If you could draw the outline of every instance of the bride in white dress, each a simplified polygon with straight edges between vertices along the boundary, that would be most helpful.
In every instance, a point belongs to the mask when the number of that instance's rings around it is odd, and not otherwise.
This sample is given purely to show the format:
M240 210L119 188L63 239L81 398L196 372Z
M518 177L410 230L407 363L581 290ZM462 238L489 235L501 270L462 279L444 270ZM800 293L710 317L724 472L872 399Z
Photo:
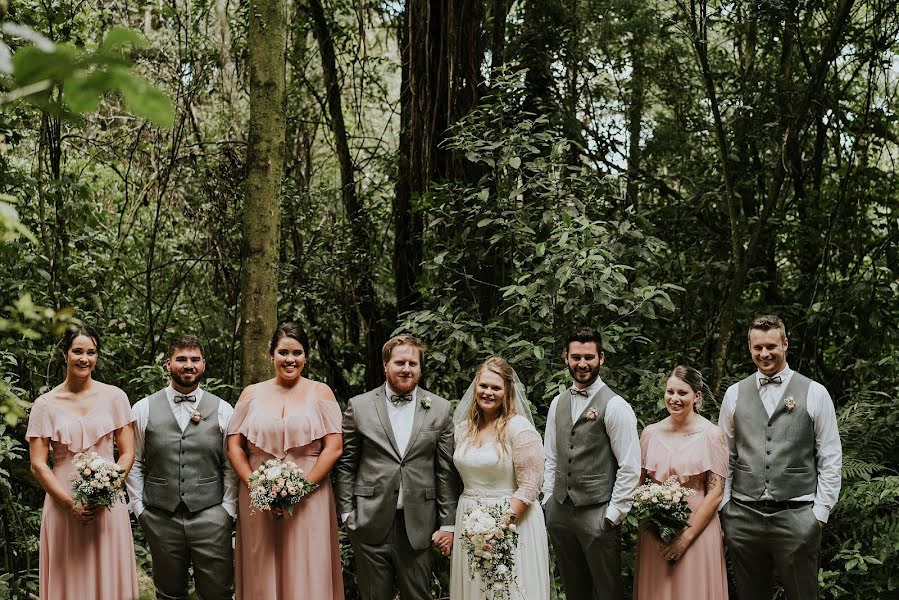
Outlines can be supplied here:
M543 463L543 447L540 435L534 427L523 386L509 363L501 357L491 357L481 365L472 384L459 404L454 415L456 425L454 462L464 485L464 490L459 500L455 528L458 537L463 530L462 520L466 512L480 501L498 504L509 502L519 534L516 556L516 589L511 590L510 597L519 600L548 600L550 592L548 545L543 513L536 501L542 485ZM461 541L457 539L452 551L450 591L450 600L476 600L484 598L479 577L469 578L468 557Z

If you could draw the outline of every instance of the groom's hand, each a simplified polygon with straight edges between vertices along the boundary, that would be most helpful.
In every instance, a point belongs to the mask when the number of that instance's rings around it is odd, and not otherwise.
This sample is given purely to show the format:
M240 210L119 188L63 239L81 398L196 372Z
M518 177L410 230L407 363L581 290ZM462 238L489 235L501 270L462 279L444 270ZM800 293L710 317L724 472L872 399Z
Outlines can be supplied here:
M444 556L449 556L452 551L454 533L446 531L438 530L432 536L432 543L437 550Z

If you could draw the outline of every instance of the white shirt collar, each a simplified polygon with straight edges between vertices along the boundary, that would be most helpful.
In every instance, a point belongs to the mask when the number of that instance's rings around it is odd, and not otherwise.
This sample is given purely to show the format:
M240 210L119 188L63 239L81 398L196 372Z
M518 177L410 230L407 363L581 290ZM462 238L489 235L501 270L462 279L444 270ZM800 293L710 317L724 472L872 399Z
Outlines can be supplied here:
M598 375L596 380L586 388L587 394L586 399L588 400L592 398L599 390L603 385L605 385L601 377ZM569 389L569 391L572 387L576 387L573 380Z
M181 393L175 390L170 383L165 389L166 396L170 403L174 403L174 399L176 395L181 395ZM203 394L202 388L199 385L195 390L187 395L194 395L196 398L196 404L199 404L202 398Z
M782 381L782 385L786 384L788 379L792 372L788 364L785 364L785 367L779 372L771 376L773 377L780 376ZM756 384L758 389L761 389L761 385L760 380L763 377L769 377L758 371L756 373Z
M392 395L396 395L396 393L390 388L389 384L385 382L386 401L392 405L390 399ZM417 393L418 387L416 386L412 392L412 403L414 404L417 398Z

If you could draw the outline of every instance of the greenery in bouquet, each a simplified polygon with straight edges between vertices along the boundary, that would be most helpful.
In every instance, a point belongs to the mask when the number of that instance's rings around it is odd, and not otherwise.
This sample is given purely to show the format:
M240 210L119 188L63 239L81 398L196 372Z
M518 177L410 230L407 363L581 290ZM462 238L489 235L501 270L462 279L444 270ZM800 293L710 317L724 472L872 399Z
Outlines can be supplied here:
M676 476L672 476L662 483L658 483L647 478L644 484L636 489L632 513L640 524L654 532L664 543L668 543L688 525L688 519L691 513L687 501L695 492L690 489L681 486Z

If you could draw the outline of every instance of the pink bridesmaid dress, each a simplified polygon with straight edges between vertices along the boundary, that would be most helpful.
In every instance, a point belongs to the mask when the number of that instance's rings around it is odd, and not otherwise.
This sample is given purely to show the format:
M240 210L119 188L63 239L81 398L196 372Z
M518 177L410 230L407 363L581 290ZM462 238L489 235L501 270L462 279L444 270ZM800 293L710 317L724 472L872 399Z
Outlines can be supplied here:
M47 494L45 498L40 530L39 578L41 600L133 600L139 596L131 527L126 504L119 503L106 510L100 510L95 521L87 525L79 523L68 509L61 506ZM107 386L109 392L97 407L84 416L77 416L43 395L33 403L25 439L50 438L53 461L53 474L69 489L74 455L80 452L90 455L93 451L105 459L114 460L114 434L116 430L131 424L134 420L127 396L118 388Z
M728 600L728 588L721 526L717 511L704 530L692 543L680 559L671 566L659 552L660 540L652 533L643 529L639 534L634 592L634 600ZM675 475L683 486L693 489L696 493L687 501L693 511L701 504L705 496L706 472L712 472L726 479L728 463L728 450L724 444L722 431L711 423L704 431L673 449L649 429L641 439L641 458L648 477L660 483Z
M326 481L293 508L293 514L277 519L267 511L251 511L247 487L241 484L239 493L235 563L236 600L343 600L344 594L336 515L336 507L330 480ZM322 438L329 433L341 433L342 414L338 403L330 399L311 397L304 398L301 410L282 419L272 414L253 396L247 396L236 404L228 429L228 434L243 434L247 440L250 467L254 470L262 463L273 458L294 462L309 474L323 446Z

